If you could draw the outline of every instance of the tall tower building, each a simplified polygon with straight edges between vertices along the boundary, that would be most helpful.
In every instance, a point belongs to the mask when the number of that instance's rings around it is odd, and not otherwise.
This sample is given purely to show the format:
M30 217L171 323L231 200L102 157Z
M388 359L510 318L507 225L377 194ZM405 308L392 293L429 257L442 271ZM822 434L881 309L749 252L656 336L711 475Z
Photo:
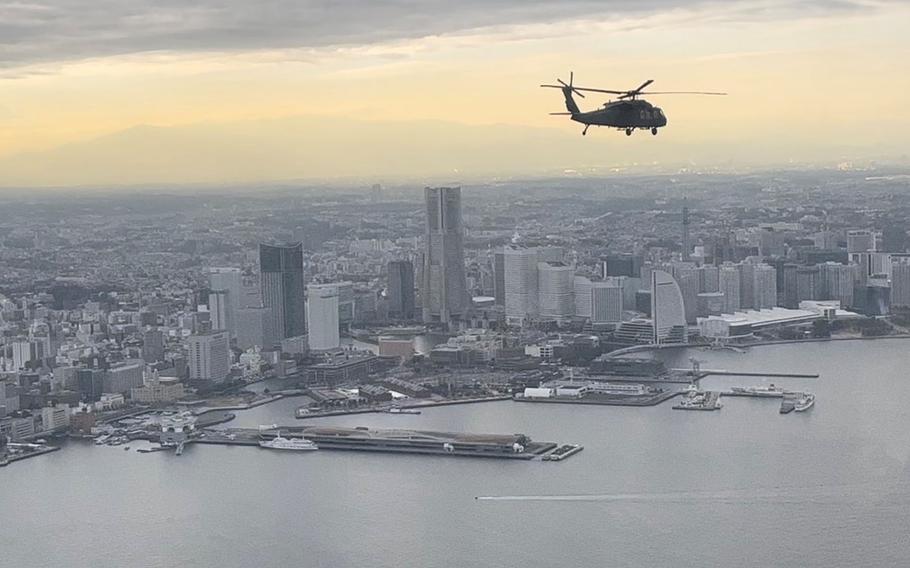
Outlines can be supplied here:
M494 292L495 304L501 306L505 306L505 256L502 248L494 251L493 260Z
M653 331L653 343L657 344L670 343L686 343L688 329L686 323L683 296L677 283L669 273L662 270L651 270L651 312Z
M409 320L415 317L415 303L414 270L412 262L407 260L400 260L388 262L388 292L389 314L392 318Z
M426 187L425 192L427 223L425 238L424 268L422 276L421 295L424 321L447 324L463 315L468 308L468 296L465 273L463 243L463 231L460 187L446 187L434 188Z
M505 311L507 325L521 325L526 318L534 318L538 316L538 258L536 249L513 248L509 247L504 249Z
M271 310L274 329L273 337L277 341L286 338L299 336L306 333L303 257L302 243L287 245L277 245L261 244L259 248L261 289L263 305Z
M752 307L755 309L763 309L772 308L777 305L777 272L775 268L766 264L758 264L753 267L752 275L753 281L752 291L753 295Z
M335 284L311 285L307 289L307 309L309 318L309 326L308 343L311 350L326 350L340 347L339 325L338 290Z
M575 314L577 317L592 318L593 312L593 284L591 280L584 276L574 276L574 283Z
M230 292L226 290L213 290L209 292L208 305L212 330L223 330L232 331L235 314L230 308Z
M738 265L726 264L720 267L719 272L719 291L724 294L724 313L733 313L741 308L740 298L741 288L741 274Z
M229 334L224 331L215 331L207 333L192 335L187 340L189 351L188 363L190 380L210 380L216 382L222 382L229 375L230 367Z
M689 215L689 210L687 204L687 200L684 196L684 203L682 213L683 239L682 246L682 261L690 261L690 239L689 228L690 224Z
M541 317L553 319L563 319L573 316L575 311L574 298L574 277L575 267L561 262L550 261L538 263L538 309Z

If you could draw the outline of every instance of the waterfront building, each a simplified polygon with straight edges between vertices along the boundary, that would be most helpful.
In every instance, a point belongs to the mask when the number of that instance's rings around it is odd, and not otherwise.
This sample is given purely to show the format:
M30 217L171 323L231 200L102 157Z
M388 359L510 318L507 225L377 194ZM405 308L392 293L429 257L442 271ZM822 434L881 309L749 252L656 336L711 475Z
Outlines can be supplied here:
M464 315L468 307L468 296L464 264L463 231L461 205L461 187L442 187L436 188L426 187L425 191L426 223L423 277L421 288L421 295L424 321L448 324Z
M334 284L312 285L307 286L307 307L310 330L308 336L309 348L313 350L325 350L338 348L340 344L338 307L338 289Z
M189 376L191 380L205 380L217 382L222 382L229 376L231 359L229 347L229 334L224 331L212 331L190 336L187 341L189 356L188 364L189 370Z
M798 268L796 272L796 292L798 301L809 300L818 300L823 299L823 280L818 266L804 266Z
M130 397L134 403L151 404L165 402L173 402L182 398L185 394L184 385L175 377L159 377L157 373L152 373L144 382L143 386L131 388Z
M750 309L754 307L754 273L756 264L748 260L739 264L738 267L740 274L740 295L739 293L740 303L739 308Z
M535 249L508 247L504 249L505 285L505 309L506 321L508 325L521 325L527 318L536 318L538 314L538 257Z
M388 263L388 289L387 293L389 314L390 318L395 319L412 320L416 314L414 269L413 262L406 260L396 260Z
M270 338L275 341L288 337L295 337L306 333L306 324L304 290L304 277L302 243L286 245L277 245L261 244L259 250L261 291L263 305L272 311L271 323L274 328Z
M622 321L622 316L624 305L622 282L620 278L608 278L606 281L593 283L591 292L591 319L592 323L618 323Z
M237 310L236 331L236 344L240 349L245 350L255 346L262 347L270 347L280 342L273 334L276 328L272 320L272 309L261 306L256 307L243 307Z
M777 306L777 272L774 267L766 264L756 264L752 269L752 274L753 284L752 288L753 298L751 305L754 309L759 309L771 308Z
M88 402L96 402L100 399L104 390L104 373L101 369L83 368L79 368L76 372L78 390L83 401Z
M686 342L688 338L688 333L685 315L685 308L681 291L677 283L670 274L662 270L651 270L651 309L653 329L653 337L652 342L656 344Z
M683 298L687 323L695 323L696 319L697 305L697 297L700 287L700 275L698 270L692 263L675 263L673 266L673 276L680 288Z
M571 317L574 313L574 277L575 267L559 261L538 262L537 270L538 278L538 310L541 318L561 320Z
M849 307L854 305L855 265L845 265L831 262L818 265L823 281L824 295L826 299L838 300L843 307Z
M719 269L718 277L719 281L718 291L724 294L724 313L732 313L740 309L741 305L740 297L741 291L741 279L740 266L732 264L724 264Z

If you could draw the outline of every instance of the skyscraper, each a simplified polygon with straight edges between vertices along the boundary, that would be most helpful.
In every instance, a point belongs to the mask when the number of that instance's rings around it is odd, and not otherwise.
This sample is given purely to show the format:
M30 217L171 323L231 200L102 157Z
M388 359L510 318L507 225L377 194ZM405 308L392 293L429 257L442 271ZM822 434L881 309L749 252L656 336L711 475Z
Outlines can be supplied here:
M592 304L591 309L592 315L590 320L594 323L618 323L622 321L622 314L624 305L622 283L619 278L611 278L606 281L593 283L591 296Z
M334 284L314 285L307 286L307 306L309 325L308 343L311 350L326 350L340 347L338 300L338 289Z
M677 283L670 274L662 270L651 270L651 311L653 330L653 343L659 344L666 343L683 343L687 341L687 329L683 296Z
M563 319L573 316L575 311L574 298L574 277L575 267L561 262L538 262L538 309L541 317L553 319Z
M719 292L724 293L724 313L732 313L740 309L741 275L738 265L726 264L719 268Z
M526 318L535 318L538 314L538 258L536 249L515 248L509 247L504 250L505 310L507 325L521 325Z
M755 309L763 309L775 307L777 304L777 278L776 269L772 266L765 264L756 264L753 269L753 298L752 307Z
M397 260L388 263L388 290L389 316L393 318L409 320L415 317L414 267L411 261L405 260Z
M287 245L276 245L260 244L260 265L261 291L264 306L271 309L274 329L273 337L277 342L284 338L300 336L306 333L303 260L301 243Z
M495 304L501 306L505 306L505 257L502 249L499 249L494 252L493 259L493 268L494 292Z
M461 205L461 187L446 187L434 188L426 187L425 191L426 211L427 218L425 238L424 268L422 276L421 295L424 321L448 324L453 320L457 320L467 310L468 296L465 273L463 243L463 231Z

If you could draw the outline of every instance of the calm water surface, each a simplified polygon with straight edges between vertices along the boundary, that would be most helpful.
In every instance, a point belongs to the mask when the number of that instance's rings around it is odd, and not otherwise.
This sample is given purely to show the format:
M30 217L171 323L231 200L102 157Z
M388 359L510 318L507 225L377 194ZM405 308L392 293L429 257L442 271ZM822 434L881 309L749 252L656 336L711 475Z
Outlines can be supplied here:
M910 460L910 341L886 340L761 347L745 354L694 351L660 355L674 366L685 366L693 353L710 369L821 372L819 380L778 380L778 384L815 391L818 403L810 412L779 416L777 400L727 399L720 413L676 412L668 404L646 409L526 404L502 402L429 409L419 416L362 415L322 421L345 425L396 426L499 433L524 432L537 439L585 444L585 451L562 463L529 462L337 452L281 453L241 447L193 446L179 458L170 453L145 454L71 442L61 451L0 469L0 566L123 567L449 566L504 567L535 566L906 566L910 555ZM231 425L291 424L294 399L241 412ZM759 379L717 378L704 382L709 389L757 383ZM476 500L477 495L509 498Z

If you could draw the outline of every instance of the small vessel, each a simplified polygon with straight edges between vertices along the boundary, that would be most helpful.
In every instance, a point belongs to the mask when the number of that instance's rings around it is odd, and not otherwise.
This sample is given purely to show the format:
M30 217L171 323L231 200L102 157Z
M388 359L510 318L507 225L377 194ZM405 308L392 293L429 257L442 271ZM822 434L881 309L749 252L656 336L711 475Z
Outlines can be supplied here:
M279 433L276 437L270 440L259 440L259 446L263 448L279 450L306 451L317 450L318 446L312 441L301 438L295 438L291 439L282 437Z
M123 449L126 451L129 451L130 450L130 446L127 445L126 447L125 445Z
M759 397L779 397L783 396L784 392L783 388L777 387L772 383L768 386L733 387L732 386L731 392L736 395L741 395Z
M387 410L387 413L394 414L408 414L417 415L422 414L420 410L410 408L392 407Z
M798 412L802 412L807 410L813 406L815 402L815 395L810 393L802 393L796 401L794 406L794 410Z

